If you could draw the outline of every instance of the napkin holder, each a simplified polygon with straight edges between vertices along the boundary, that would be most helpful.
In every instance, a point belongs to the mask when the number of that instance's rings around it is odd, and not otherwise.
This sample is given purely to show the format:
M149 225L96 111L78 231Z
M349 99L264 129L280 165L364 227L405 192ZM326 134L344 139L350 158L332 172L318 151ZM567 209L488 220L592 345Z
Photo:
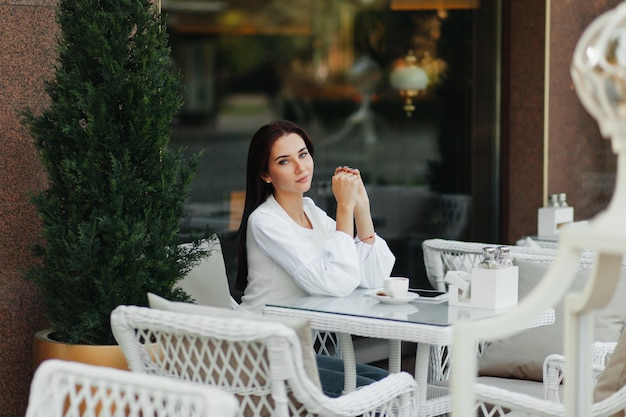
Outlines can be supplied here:
M559 229L564 225L572 223L574 220L574 208L570 206L566 207L543 207L538 209L538 215L537 236L541 239L557 239L559 235Z
M472 269L470 278L469 293L459 288L459 285L449 284L449 306L457 306L470 308L487 309L493 310L517 305L518 299L518 275L519 271L517 266L511 266L507 267L491 269L477 268Z

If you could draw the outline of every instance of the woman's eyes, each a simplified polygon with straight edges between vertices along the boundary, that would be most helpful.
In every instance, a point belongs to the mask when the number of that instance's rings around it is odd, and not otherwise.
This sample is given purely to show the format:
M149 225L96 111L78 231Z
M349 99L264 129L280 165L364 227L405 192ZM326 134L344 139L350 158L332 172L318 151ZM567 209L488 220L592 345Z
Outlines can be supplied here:
M309 156L309 153L307 152L303 152L298 155L300 159L303 159ZM282 159L278 161L279 166L280 165L284 165L288 164L289 160L287 159Z

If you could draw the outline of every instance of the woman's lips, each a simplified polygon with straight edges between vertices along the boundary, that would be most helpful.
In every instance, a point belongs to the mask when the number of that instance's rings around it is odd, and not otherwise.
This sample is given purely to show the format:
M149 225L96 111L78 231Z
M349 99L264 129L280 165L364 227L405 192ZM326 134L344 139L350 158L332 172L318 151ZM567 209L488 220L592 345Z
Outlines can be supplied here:
M307 182L307 181L309 177L307 176L304 177L296 181L299 183L302 183Z

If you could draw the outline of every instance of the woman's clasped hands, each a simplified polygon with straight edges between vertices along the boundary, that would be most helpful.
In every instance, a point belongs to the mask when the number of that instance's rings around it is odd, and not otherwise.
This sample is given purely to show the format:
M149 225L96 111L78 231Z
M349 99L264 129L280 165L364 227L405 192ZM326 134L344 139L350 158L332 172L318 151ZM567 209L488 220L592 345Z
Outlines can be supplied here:
M369 199L362 180L359 169L351 168L347 166L336 167L332 180L332 190L336 200L339 205L345 204L349 206L355 207L364 205L369 206Z

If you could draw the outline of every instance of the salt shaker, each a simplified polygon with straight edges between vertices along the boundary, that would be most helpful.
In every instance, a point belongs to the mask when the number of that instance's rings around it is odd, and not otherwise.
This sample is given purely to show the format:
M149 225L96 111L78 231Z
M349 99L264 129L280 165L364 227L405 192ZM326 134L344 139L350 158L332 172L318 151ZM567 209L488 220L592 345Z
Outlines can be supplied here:
M477 266L478 268L487 269L493 269L497 267L496 258L496 247L483 247L483 257L481 262Z
M568 204L566 200L566 193L559 193L558 196L559 207L568 207Z
M549 196L549 200L548 207L560 207L560 205L558 199L558 195L556 194L552 194Z
M510 247L506 246L501 246L497 248L498 266L499 268L503 268L513 266L512 259L511 261L510 254Z

